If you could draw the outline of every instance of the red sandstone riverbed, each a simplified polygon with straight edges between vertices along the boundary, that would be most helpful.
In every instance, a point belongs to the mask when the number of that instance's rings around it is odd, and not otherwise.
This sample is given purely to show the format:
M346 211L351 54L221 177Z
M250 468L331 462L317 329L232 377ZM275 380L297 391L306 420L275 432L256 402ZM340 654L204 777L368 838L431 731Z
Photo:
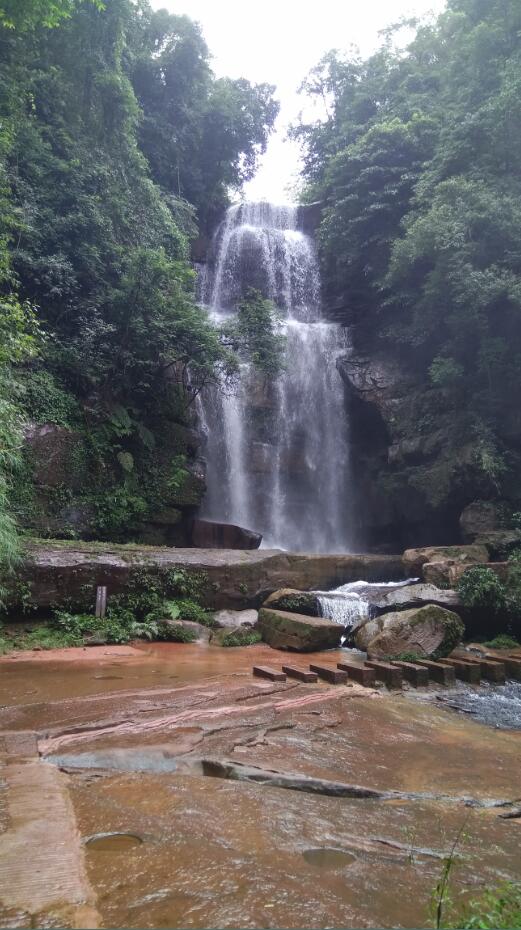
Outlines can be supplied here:
M413 692L391 693L354 687L263 682L250 676L252 664L281 664L284 657L263 646L229 650L196 645L154 644L28 654L0 659L0 737L3 741L0 770L5 786L0 799L0 847L8 853L0 863L0 926L47 925L126 927L429 927L429 899L441 871L443 858L463 823L465 835L454 875L453 897L463 899L504 878L519 879L521 821L499 819L497 808L468 807L462 799L512 801L521 796L519 773L521 734L488 728L435 705L415 700ZM258 784L204 777L197 761L203 757L386 790L446 796L382 800L328 797ZM107 849L85 846L82 841L96 833L129 832L142 839L141 845ZM47 870L48 844L52 844L57 861ZM44 805L54 805L51 824ZM31 797L31 807L23 809L22 797ZM295 659L305 666L313 656Z

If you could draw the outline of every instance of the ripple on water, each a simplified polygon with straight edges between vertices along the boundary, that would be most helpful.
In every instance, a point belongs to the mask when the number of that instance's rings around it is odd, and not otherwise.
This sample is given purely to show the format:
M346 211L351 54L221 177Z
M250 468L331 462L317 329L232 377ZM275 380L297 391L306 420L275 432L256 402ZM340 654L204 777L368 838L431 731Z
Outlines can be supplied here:
M438 696L438 700L456 710L470 715L475 719L497 729L521 729L521 682L509 680L505 685L494 685L483 681L479 689L466 688L460 691L455 691Z

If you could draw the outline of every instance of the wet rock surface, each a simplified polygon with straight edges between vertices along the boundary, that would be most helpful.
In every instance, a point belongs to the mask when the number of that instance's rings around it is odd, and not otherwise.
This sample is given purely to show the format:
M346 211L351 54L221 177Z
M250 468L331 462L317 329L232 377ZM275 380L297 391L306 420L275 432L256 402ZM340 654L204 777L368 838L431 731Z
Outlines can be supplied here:
M409 694L323 684L273 683L251 677L252 664L274 664L274 652L264 645L228 651L197 645L149 644L138 647L101 647L96 650L71 650L68 658L0 659L0 765L7 731L26 741L28 733L43 755L37 766L54 768L69 792L90 885L96 897L101 927L221 927L428 926L430 897L456 834L464 821L467 838L451 890L455 901L506 878L517 879L519 866L519 820L499 816L514 811L518 788L519 734L480 725L474 718L439 706L436 689L422 701ZM135 835L141 842L109 849L87 840L101 834ZM226 777L204 775L204 759L222 764ZM332 783L362 790L341 796L326 793ZM0 922L13 915L13 905L0 897ZM27 901L16 904L31 925L30 887ZM346 653L334 650L326 656L333 666ZM313 657L295 656L292 660L306 668ZM92 926L68 918L67 926ZM254 778L227 777L235 771Z

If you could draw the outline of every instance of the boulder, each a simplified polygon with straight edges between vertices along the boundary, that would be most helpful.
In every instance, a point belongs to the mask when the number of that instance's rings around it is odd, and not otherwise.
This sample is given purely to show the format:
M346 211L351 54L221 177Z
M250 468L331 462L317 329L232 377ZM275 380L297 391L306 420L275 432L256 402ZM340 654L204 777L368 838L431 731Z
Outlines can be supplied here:
M436 605L428 605L409 610L385 614L368 622L379 627L380 631L367 642L366 649L370 659L380 659L391 658L406 653L433 658L439 658L450 654L463 637L465 629L463 622L457 614ZM362 627L355 636L355 641L359 649L362 639L365 643L368 637L363 635Z
M472 564L488 561L488 551L485 545L479 544L472 545L427 547L406 550L402 556L405 573L411 576L421 576L423 565L430 562L450 560L456 563Z
M380 614L393 610L404 610L429 604L434 604L450 609L457 610L461 605L460 599L456 591L449 589L441 589L433 584L423 583L394 588L382 595L379 599L372 602Z
M370 643L381 631L383 626L383 617L373 617L363 622L354 630L353 637L355 646L362 651L367 651Z
M326 619L281 611L263 607L259 612L257 627L261 634L264 641L274 648L285 650L308 652L339 646L342 627Z
M193 640L194 642L205 643L209 642L212 631L205 625L192 621L176 619L176 621L166 618L162 621L164 625L173 629L180 628L196 634L198 638Z
M214 620L218 628L224 629L228 631L237 629L243 627L254 627L258 619L258 611L253 609L245 610L223 610L219 611L214 614Z
M321 616L320 607L317 595L313 592L301 591L289 588L285 588L272 593L263 604L264 607L297 613L309 616Z
M510 563L506 562L490 562L469 564L453 561L455 560L447 560L437 562L427 563L423 568L423 574L427 582L442 588L452 588L456 586L463 573L470 568L475 567L484 567L488 568L492 571L503 581L507 580Z
M262 535L236 525L223 523L197 518L193 520L191 537L192 545L198 548L235 549L251 550L258 549L262 540Z

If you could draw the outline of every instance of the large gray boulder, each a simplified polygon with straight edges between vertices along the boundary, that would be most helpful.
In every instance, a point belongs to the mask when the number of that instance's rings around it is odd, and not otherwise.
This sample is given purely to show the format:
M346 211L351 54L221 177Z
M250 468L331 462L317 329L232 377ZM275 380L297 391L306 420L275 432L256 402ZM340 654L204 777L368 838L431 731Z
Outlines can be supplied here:
M388 591L378 599L374 599L373 603L379 612L383 613L393 610L404 610L431 604L435 604L449 609L456 610L461 606L461 601L456 591L449 589L441 589L433 584L420 583L395 588Z
M404 654L412 654L432 658L439 658L450 654L462 639L465 629L463 622L457 614L436 605L427 605L422 607L404 611L388 613L368 621L355 633L355 642L358 648L366 650L370 659L383 659L395 657Z
M329 620L265 608L261 608L257 625L264 641L273 648L293 651L308 652L335 647L339 645L342 628Z
M215 613L213 618L217 628L224 629L228 631L236 630L245 627L253 628L257 622L258 618L258 611L254 609L249 609L245 610L221 610Z

